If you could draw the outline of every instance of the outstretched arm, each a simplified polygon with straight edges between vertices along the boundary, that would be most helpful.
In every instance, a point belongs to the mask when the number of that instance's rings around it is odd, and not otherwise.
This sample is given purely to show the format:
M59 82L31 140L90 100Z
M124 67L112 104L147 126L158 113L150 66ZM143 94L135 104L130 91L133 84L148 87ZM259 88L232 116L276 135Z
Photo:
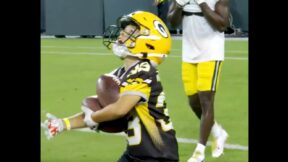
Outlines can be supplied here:
M97 128L99 122L109 121L120 118L124 116L138 103L141 98L140 96L134 95L124 95L126 96L121 96L115 103L108 105L104 108L95 112L93 112L90 108L82 107L81 107L83 112L75 114L75 115L65 118L57 118L57 117L53 115L48 113L47 115L47 119L41 126L45 129L45 133L48 139L50 139L62 132L66 130L70 130L72 129L88 127L93 128Z
M226 29L229 23L229 15L230 11L229 6L229 0L220 0L216 3L215 7L215 11L211 10L211 9L204 0L196 0L196 1L199 5L204 15L210 24L219 31L223 33Z
M84 113L82 112L66 118L58 118L55 116L49 113L46 114L47 118L44 123L41 123L41 125L45 130L45 134L48 139L50 139L62 132L66 130L74 129L78 128L82 128L87 127L84 121Z
M87 127L84 121L83 122L84 116L85 116L83 112L79 112L81 113L78 113L65 119L64 117L65 120L61 119L63 120L65 124L65 128L67 131L67 124L69 124L69 123L66 122L70 122L70 127L72 127L69 129L74 129ZM67 120L69 121L64 121L66 120Z

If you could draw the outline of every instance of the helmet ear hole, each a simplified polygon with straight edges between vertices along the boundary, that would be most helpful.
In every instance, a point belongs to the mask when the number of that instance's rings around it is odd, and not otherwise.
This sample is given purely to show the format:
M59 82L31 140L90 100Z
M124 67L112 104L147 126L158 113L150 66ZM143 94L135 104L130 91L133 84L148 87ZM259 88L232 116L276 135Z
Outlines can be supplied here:
M153 50L155 49L153 45L147 43L145 44L148 49Z

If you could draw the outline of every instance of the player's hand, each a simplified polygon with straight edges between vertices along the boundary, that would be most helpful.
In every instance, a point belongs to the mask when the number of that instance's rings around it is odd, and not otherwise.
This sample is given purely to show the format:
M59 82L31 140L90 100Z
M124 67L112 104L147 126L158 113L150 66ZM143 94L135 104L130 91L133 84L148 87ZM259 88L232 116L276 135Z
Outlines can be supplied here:
M93 120L91 114L92 116L93 111L89 108L85 107L87 106L82 106L81 108L85 115L84 120L84 121L86 125L87 126L91 128L89 129L97 130L99 124Z
M195 0L195 2L199 5L207 1L205 0Z
M178 6L182 8L191 1L189 0L175 0Z
M47 120L46 119L44 123L41 123L41 128L42 126L45 130L45 134L48 140L49 140L57 135L62 132L63 132L64 128L64 124L62 120L57 118L57 117L49 113L46 114Z

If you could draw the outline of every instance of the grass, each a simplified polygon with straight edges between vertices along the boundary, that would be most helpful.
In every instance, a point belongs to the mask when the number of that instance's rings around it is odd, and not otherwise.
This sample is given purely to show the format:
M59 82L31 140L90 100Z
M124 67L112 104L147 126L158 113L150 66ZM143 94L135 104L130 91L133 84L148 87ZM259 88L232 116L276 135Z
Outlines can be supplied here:
M45 121L45 113L49 112L59 117L65 117L71 115L80 111L80 102L84 97L95 94L96 79L102 74L111 71L123 63L103 46L100 39L41 39L41 121ZM248 59L248 41L226 41L225 54L226 59L224 63L219 87L216 94L215 109L216 120L226 129L230 136L227 143L248 146ZM43 132L41 132L41 162L77 162L81 161L86 162L94 161L101 162L112 162L117 160L125 149L126 143L124 137L97 133L87 133L75 131L66 132L49 141L44 136ZM161 80L165 90L170 115L178 137L198 139L199 125L199 121L189 108L183 89L181 78L181 40L174 40L171 54L159 68ZM206 161L213 162L248 162L248 151L227 149L226 148L224 156L217 159L211 158L211 149L207 146L206 153ZM179 143L179 153L181 162L187 161L195 147L195 144ZM241 60L232 59L236 57L245 58Z

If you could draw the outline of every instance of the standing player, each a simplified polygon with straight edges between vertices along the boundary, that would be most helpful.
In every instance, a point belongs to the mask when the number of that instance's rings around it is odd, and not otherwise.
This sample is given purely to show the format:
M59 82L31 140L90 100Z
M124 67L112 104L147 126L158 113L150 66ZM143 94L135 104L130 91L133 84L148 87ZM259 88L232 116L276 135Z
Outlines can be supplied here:
M212 157L218 157L223 153L224 145L228 135L222 127L214 121L214 99L217 86L218 86L220 73L224 59L224 31L229 23L229 0L174 0L169 9L168 17L173 27L176 27L183 21L182 64L182 78L186 94L188 98L190 106L196 115L200 120L200 135L198 143L194 152L188 162L202 162L205 158L205 147L211 130L214 141L212 145Z
M125 132L127 136L128 145L126 150L118 162L175 162L179 161L178 154L178 146L174 130L166 107L165 96L158 72L155 66L161 63L166 55L169 54L171 46L171 39L169 31L160 18L148 12L138 11L121 17L118 21L118 26L110 26L105 33L104 39L104 43L108 48L112 48L113 52L123 60L124 66L116 69L110 73L120 80L120 97L116 102L109 105L98 111L93 112L88 108L82 107L83 112L71 117L60 119L48 117L45 123L46 135L50 138L64 131L76 128L89 127L95 129L100 122L115 120L124 116L129 116L128 121L128 128Z

